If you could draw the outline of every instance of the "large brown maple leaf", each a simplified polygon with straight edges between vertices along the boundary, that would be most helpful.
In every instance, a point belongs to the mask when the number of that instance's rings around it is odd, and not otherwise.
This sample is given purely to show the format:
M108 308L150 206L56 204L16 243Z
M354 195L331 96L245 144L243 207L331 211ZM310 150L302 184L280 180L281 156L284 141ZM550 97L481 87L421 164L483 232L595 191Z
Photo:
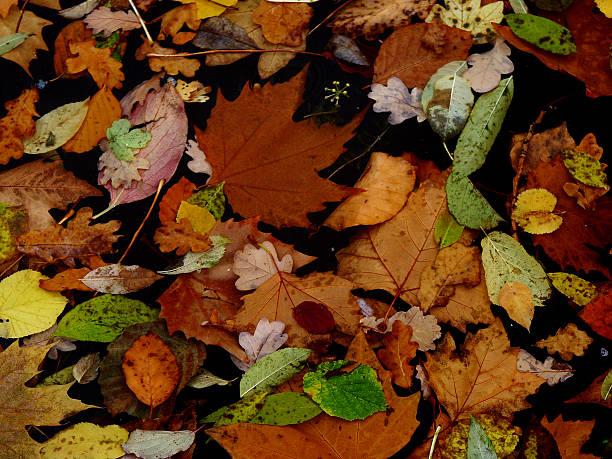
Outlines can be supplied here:
M322 202L340 200L356 191L323 179L316 172L331 164L343 151L342 147L351 137L362 116L357 116L353 121L342 127L325 124L318 128L313 121L292 122L292 117L300 102L306 75L304 71L286 83L266 86L260 89L245 87L237 100L230 102L220 95L204 132L196 128L198 143L207 153L207 159L212 163L215 181L225 181L224 190L235 211L244 216L261 216L263 220L276 226L310 226L306 213L324 209Z

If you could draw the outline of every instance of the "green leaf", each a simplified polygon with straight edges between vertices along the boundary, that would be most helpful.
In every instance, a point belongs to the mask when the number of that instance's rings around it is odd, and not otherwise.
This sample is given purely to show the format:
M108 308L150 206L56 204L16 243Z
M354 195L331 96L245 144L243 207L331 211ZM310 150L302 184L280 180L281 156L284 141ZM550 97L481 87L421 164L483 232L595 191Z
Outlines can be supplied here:
M468 68L467 62L463 60L461 61L452 61L439 68L430 78L422 92L421 97L421 103L423 111L427 111L430 102L434 94L435 86L436 82L443 76L455 76L453 75L461 76Z
M225 181L217 185L208 187L203 190L197 192L187 199L187 202L205 208L218 220L222 217L225 211L226 198L223 191Z
M311 349L295 348L285 348L277 351L262 358L246 371L240 382L240 398L252 392L266 391L286 381L299 372L311 353Z
M252 393L227 407L215 422L215 427L217 427L239 423L248 422L262 409L264 400L268 396L268 391ZM207 420L206 422L211 422Z
M568 55L577 52L576 46L570 30L548 19L530 14L513 14L505 14L505 19L515 35L530 43L540 48L556 54Z
M433 130L445 141L458 135L463 128L467 120L473 105L474 99L470 84L467 80L462 77L455 74L443 76L437 79L434 86L433 96L428 103L426 113L428 121Z
M281 393L270 395L266 398L262 410L249 422L257 424L277 425L281 426L301 423L309 420L320 414L322 410L308 397L302 393L290 392Z
M562 152L562 159L569 173L577 180L589 186L603 188L607 187L607 176L604 170L604 166L594 157L590 154L585 152L573 150L566 150Z
M131 129L130 121L126 119L120 119L113 122L106 132L110 148L118 159L129 162L134 159L134 148L144 148L152 138L152 134L141 129Z
M463 232L464 226L459 224L451 214L446 209L437 218L434 230L434 241L442 248L448 247L458 240Z
M459 138L454 152L453 173L467 176L478 169L483 165L490 150L499 132L513 97L514 87L513 78L510 77L501 81L497 88L479 97Z
M118 295L105 294L91 299L78 305L63 317L53 335L71 338L83 341L111 342L121 334L123 330L131 325L156 320L160 312L152 309L143 302Z
M117 30L107 37L105 37L103 32L96 34L92 36L96 41L95 48L111 48L115 46L118 42L120 38L120 32L121 31Z
M320 405L321 409L331 416L336 416L346 420L364 419L377 412L387 410L387 405L381 383L378 379L376 371L372 367L365 365L360 365L350 373L342 373L336 376L332 376L338 370L352 362L342 360L331 362L325 362L320 364L315 372L309 372L304 375L303 382L304 392L310 395L314 401Z
M528 286L533 296L535 306L544 306L544 302L552 293L546 274L537 260L526 252L522 245L509 235L499 232L493 232L482 239L482 261L485 273L487 287L491 303L499 304L498 299L499 291L506 282L521 282Z
M601 395L603 400L608 400L612 395L612 371L610 371L604 379L601 389Z
M446 187L448 206L450 212L456 219L458 223L472 229L490 229L495 227L503 220L474 186L468 178L462 175L452 173L447 180Z
M26 232L28 227L28 218L26 213L22 207L14 207L0 202L0 264L16 254L17 250L17 238Z
M30 35L26 33L15 33L1 37L0 38L0 56L12 50L24 42Z
M491 441L482 427L474 417L470 415L471 422L468 435L467 450L467 459L497 459L497 455Z
M553 286L564 295L572 300L577 304L581 306L584 306L597 296L597 289L595 285L575 275L562 272L548 273L548 275L552 282Z
M208 370L204 369L201 373L193 377L187 384L189 386L197 389L201 389L217 385L221 386L225 386L229 384L236 379L230 380L226 380L215 375Z
M231 242L230 240L222 236L216 235L209 236L214 247L212 247L204 252L188 252L180 261L178 266L169 270L158 271L159 274L172 275L176 275L184 273L190 273L194 271L215 266L221 259L225 253L225 246Z
M72 371L75 365L71 365L53 374L48 376L42 381L38 383L36 387L42 387L56 385L61 385L68 384L75 381Z

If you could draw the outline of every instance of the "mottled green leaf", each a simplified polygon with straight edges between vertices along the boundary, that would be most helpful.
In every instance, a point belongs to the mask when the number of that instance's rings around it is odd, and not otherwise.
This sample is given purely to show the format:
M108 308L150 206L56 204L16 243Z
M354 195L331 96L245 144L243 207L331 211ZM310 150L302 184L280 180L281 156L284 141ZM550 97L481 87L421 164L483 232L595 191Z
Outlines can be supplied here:
M218 220L222 217L225 211L226 198L223 189L225 181L217 185L207 187L203 190L197 192L187 199L187 202L205 208Z
M608 400L612 395L612 371L610 371L604 379L601 389L601 396L603 400Z
M14 49L18 46L22 44L30 35L26 33L15 33L1 37L0 38L0 56Z
M254 391L258 392L267 390L283 383L299 372L311 353L311 349L295 348L284 348L270 354L262 358L246 371L240 382L240 398Z
M517 14L513 13L505 15L505 19L515 35L524 40L552 53L566 55L577 52L576 46L571 32L566 28L549 19L529 14Z
M265 400L263 408L259 412L250 422L258 424L277 425L281 426L301 423L309 420L320 414L322 410L308 397L302 393L290 392L285 392L277 394L269 395Z
M429 102L427 108L426 113L428 121L433 130L444 140L452 138L456 136L461 132L469 116L474 101L474 97L469 82L462 77L455 74L442 76L438 78L434 86L433 96Z
M335 376L336 371L352 362L343 360L321 363L315 372L309 372L304 375L303 382L304 392L310 395L313 399L327 414L351 421L357 419L363 419L377 412L387 410L387 405L381 383L378 379L376 371L372 367L365 365L360 365L349 373L341 373Z
M118 295L105 294L91 299L78 305L64 316L53 335L66 337L84 341L111 342L121 334L123 330L131 325L156 320L160 312L152 309L143 302Z
M498 295L503 285L507 282L521 282L528 286L533 296L535 306L544 306L544 302L552 293L547 276L542 267L535 258L528 254L520 243L510 236L500 232L492 232L484 237L481 243L482 247L482 261L485 273L487 287L491 303L498 304Z
M594 157L590 154L585 152L574 150L566 150L562 152L562 159L569 173L577 180L589 186L604 188L607 186L607 176L604 170L605 167Z
M497 455L491 441L482 427L474 417L470 415L471 422L468 435L467 450L467 459L497 459Z
M215 422L215 427L234 424L236 423L249 422L262 408L264 404L264 399L268 396L268 391L251 393L247 396L230 405L223 411ZM211 422L206 418L207 422Z
M62 369L57 372L46 377L44 380L37 384L37 387L42 387L54 385L61 385L68 384L75 381L72 371L75 364L70 366Z
M176 275L184 273L189 273L206 268L210 268L216 265L221 259L225 253L225 246L232 242L223 236L213 235L210 238L213 245L211 248L203 252L189 252L180 260L178 265L173 269L158 271L159 274L172 275Z
M152 133L139 129L131 129L131 124L129 120L125 119L120 119L113 122L113 124L107 129L106 133L110 148L116 157L121 160L131 162L134 158L134 148L140 149L146 147L152 137Z
M15 255L17 251L17 238L21 235L27 232L27 228L28 217L23 207L14 207L0 202L0 264Z
M468 178L462 175L452 173L447 180L446 187L448 206L450 212L456 219L458 223L472 229L490 229L495 227L503 220L474 186Z
M448 247L458 240L463 232L464 226L459 224L451 214L446 210L437 217L434 232L434 241L442 248Z
M556 272L554 273L547 273L554 287L564 295L572 300L577 304L581 306L584 306L597 296L597 289L595 285L575 275L562 272Z
M513 96L514 88L513 78L510 77L501 81L495 89L479 97L459 138L454 152L453 173L467 176L478 169L483 165L490 150L500 130Z

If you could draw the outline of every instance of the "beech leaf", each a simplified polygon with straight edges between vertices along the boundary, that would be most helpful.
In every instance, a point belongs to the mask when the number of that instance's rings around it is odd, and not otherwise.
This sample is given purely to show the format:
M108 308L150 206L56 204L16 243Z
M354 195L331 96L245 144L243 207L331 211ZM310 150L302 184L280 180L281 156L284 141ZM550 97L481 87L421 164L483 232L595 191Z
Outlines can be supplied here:
M188 450L195 440L195 432L188 430L170 431L146 430L136 429L129 434L129 438L126 443L122 445L124 451L129 454L134 454L140 458L145 459L161 459L170 457L182 451Z
M547 51L558 54L567 55L578 52L571 31L549 19L531 14L516 14L514 13L505 15L505 19L512 30L517 36Z

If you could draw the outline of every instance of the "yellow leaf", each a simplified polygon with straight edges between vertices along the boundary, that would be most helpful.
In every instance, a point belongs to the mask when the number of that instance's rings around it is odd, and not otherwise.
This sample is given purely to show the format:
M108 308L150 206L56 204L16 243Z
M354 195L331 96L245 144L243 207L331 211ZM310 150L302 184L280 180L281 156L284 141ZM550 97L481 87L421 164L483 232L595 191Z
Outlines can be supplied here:
M595 2L597 6L604 15L608 18L612 18L612 0L595 0Z
M191 204L185 201L182 201L178 209L176 220L178 224L181 219L185 218L189 220L194 231L201 234L205 234L209 232L216 223L214 216L205 208L197 205Z
M197 7L197 18L202 19L217 16L223 13L228 7L236 5L237 0L195 0L195 2L191 0L177 0L185 4L196 3Z
M55 459L64 458L69 458L112 459L123 456L125 453L120 446L128 440L129 435L128 431L116 425L111 425L103 427L90 423L79 423L57 434L50 440L46 442L40 451L42 457Z
M542 188L536 188L524 191L518 195L514 210L512 214L512 219L518 223L525 231L531 234L543 234L552 233L560 227L563 221L562 217L554 214L553 211L557 202L557 198L547 190Z
M9 338L19 338L43 331L51 327L67 303L67 299L59 293L47 291L39 287L39 281L49 279L36 271L27 269L13 274L0 282L0 337Z
M521 282L513 282L507 281L502 287L498 295L498 303L507 311L510 318L524 327L529 331L534 312L534 302L532 293L528 286Z
M445 0L445 8L439 5L434 5L425 21L432 22L439 19L448 26L457 28L471 32L474 44L482 44L487 42L487 38L496 35L491 23L500 23L504 18L503 13L504 5L502 1L497 1L481 6L481 0Z

